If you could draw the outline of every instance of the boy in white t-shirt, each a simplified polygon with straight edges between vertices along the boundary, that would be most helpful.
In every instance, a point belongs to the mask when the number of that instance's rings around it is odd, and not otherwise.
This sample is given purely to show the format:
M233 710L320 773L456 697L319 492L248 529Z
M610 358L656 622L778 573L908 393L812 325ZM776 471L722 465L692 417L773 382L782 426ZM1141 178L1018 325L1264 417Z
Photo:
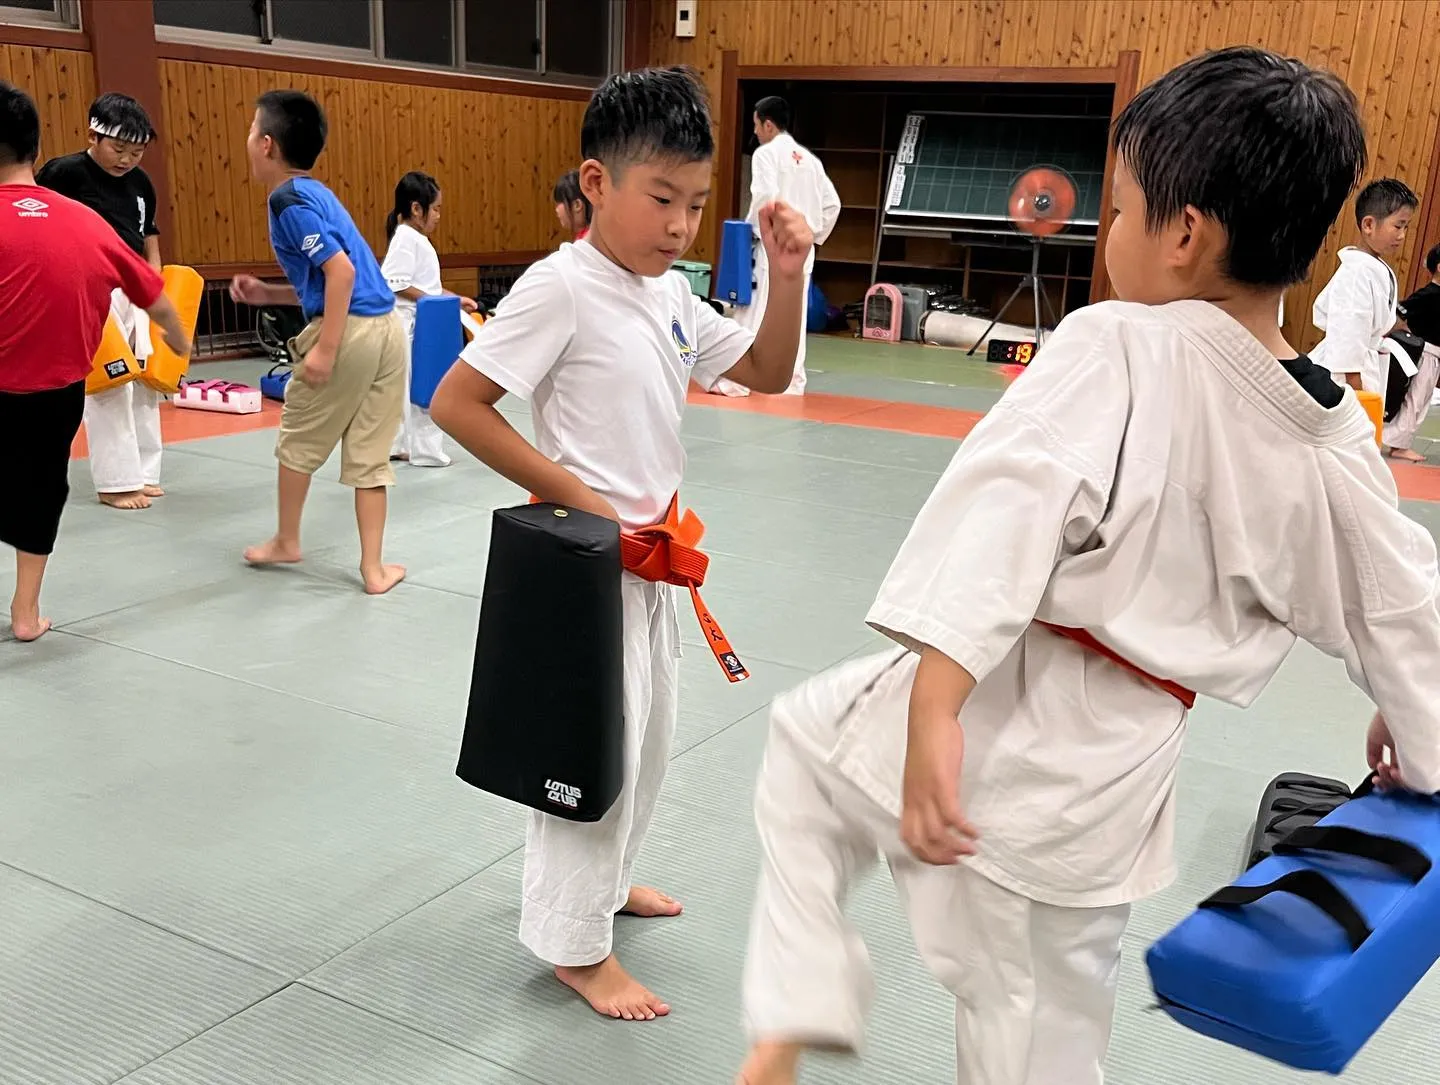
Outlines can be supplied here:
M760 211L760 229L769 259L773 307L753 334L694 297L685 279L670 269L694 241L711 183L713 136L705 91L692 72L675 68L626 72L610 78L594 93L582 124L580 185L593 210L590 233L528 269L448 374L431 402L434 422L476 457L541 500L604 515L631 532L664 519L681 482L685 458L679 427L691 379L707 390L723 376L761 392L779 394L789 385L800 343L804 265L814 238L802 215L777 201ZM612 954L613 915L621 911L644 916L678 916L680 903L653 889L630 885L630 874L665 773L675 724L679 638L674 589L624 574L624 650L625 778L620 798L598 824L581 824L533 812L527 836L520 938L599 1013L641 1021L668 1014L668 1006L625 972ZM533 402L533 448L494 407L506 392Z

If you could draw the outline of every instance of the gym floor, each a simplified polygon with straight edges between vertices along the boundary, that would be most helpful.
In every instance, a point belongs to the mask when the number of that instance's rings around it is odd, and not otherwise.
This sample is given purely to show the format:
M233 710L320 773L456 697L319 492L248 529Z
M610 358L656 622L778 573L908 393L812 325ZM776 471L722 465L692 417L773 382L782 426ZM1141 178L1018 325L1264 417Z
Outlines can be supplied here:
M239 551L274 530L273 412L248 420L167 412L166 497L142 513L100 508L80 459L45 599L57 631L32 647L0 641L0 1076L4 1085L523 1085L727 1083L743 1051L738 990L757 857L749 803L772 695L841 660L882 645L861 623L878 581L959 438L1003 390L1006 375L955 351L811 338L812 398L695 402L683 423L690 458L683 498L706 520L712 564L705 599L754 674L747 684L727 685L683 607L682 707L674 760L639 875L686 902L679 920L617 921L617 950L629 967L675 1006L670 1019L641 1025L601 1020L560 987L516 942L523 813L454 779L492 510L524 495L461 454L450 470L401 469L391 502L388 558L409 565L409 581L383 599L360 593L351 500L331 463L313 489L305 521L306 564L262 573L242 566ZM1282 770L1360 779L1369 706L1336 663L1301 645L1257 704L1245 713L1203 700L1194 711L1181 779L1179 884L1135 910L1110 1061L1110 1085L1283 1085L1301 1076L1186 1033L1151 1009L1142 956L1147 944L1238 871L1263 787ZM852 902L875 961L879 995L866 1059L816 1058L805 1081L835 1085L912 1085L953 1080L952 1006L918 964L888 877L879 869ZM1431 978L1412 996L1352 1066L1355 1085L1427 1081L1440 1053L1440 983ZM1440 526L1440 471L1397 466L1406 511L1434 531ZM203 372L254 381L261 366L226 362ZM529 433L524 405L504 403L514 423Z

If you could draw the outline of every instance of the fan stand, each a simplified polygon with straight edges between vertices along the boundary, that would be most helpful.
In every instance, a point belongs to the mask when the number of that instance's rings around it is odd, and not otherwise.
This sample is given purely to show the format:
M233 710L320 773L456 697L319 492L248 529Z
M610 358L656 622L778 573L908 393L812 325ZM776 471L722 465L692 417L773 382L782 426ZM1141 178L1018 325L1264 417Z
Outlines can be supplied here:
M1031 271L1023 277L1008 299L973 346L967 352L967 356L973 356L1005 314L1027 287L1031 289L1033 296L1035 331L1035 350L1039 351L1041 335L1041 309L1042 305L1052 324L1056 323L1053 308L1042 286L1039 269L1041 239L1033 234L1030 238L1032 250Z

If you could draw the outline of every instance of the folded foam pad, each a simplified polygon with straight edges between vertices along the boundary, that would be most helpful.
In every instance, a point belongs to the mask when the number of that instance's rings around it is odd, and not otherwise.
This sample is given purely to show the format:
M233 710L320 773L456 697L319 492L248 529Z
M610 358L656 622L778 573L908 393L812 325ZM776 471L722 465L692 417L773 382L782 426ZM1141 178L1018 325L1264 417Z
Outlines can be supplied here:
M192 340L204 291L204 280L194 269L180 265L166 265L162 271L165 294L176 308L182 328ZM152 332L152 353L143 364L140 380L150 388L167 395L177 392L189 366L190 355L177 355L169 346L160 330L156 327Z
M438 385L460 354L464 346L459 297L452 295L422 297L416 303L416 317L411 352L410 397L412 403L427 410Z
M1370 793L1344 804L1313 826L1296 830L1274 848L1275 853L1210 898L1147 951L1147 963L1154 992L1169 1015L1185 1027L1298 1069L1339 1074L1440 956L1440 873L1433 865L1440 856L1440 802L1412 795Z
M750 305L752 298L753 276L753 233L750 223L739 220L725 220L722 229L721 256L716 270L714 296L738 306Z
M260 390L263 397L284 402L287 386L293 375L293 371L288 363L278 363L260 378Z
M613 520L540 502L494 512L466 723L457 769L458 777L484 791L572 821L592 822L604 817L621 789L624 732L622 702L623 679L622 556L619 527Z
M136 379L140 374L140 368L126 336L113 316L107 318L100 344L92 361L92 368L86 379L85 391L90 396L120 387Z
M1263 795L1253 832L1246 870L1272 855L1274 846L1295 830L1312 825L1352 798L1350 787L1341 781L1299 773L1284 773L1273 779Z

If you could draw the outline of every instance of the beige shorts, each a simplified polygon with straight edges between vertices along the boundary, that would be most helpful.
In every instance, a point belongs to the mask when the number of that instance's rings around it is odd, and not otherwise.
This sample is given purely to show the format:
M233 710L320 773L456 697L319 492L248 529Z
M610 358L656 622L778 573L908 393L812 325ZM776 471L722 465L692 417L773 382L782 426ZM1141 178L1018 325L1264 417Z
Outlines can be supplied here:
M291 354L297 361L296 375L287 386L275 456L284 467L311 476L327 461L338 443L342 451L340 482L360 490L393 485L394 473L388 456L402 422L406 389L406 348L403 328L393 312L379 317L348 316L330 380L317 389L300 381L298 363L313 348L320 334L321 321L317 318L289 343Z

